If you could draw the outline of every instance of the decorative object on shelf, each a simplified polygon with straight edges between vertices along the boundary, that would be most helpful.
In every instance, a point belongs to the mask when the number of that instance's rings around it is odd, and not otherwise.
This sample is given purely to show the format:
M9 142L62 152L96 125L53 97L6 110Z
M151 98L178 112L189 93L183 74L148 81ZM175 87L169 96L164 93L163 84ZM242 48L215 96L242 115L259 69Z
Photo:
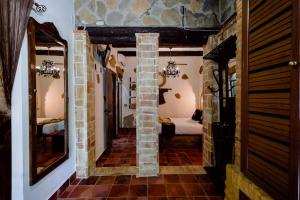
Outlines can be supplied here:
M100 84L100 76L97 72L96 78L97 76L97 83Z
M187 80L189 78L187 74L183 74L182 77L183 80Z
M136 109L136 81L134 81L130 76L129 83L129 109Z
M36 66L36 73L38 73L38 75L46 77L52 77L56 79L59 79L60 77L59 72L60 74L60 70L59 67L56 67L53 61L49 60L43 60L42 64L40 66Z
M96 53L97 57L98 58L100 63L101 63L103 67L106 67L107 66L111 51L110 47L108 44L105 49L106 50L102 50L100 45L98 45L96 49Z
M124 68L123 70L120 66L116 66L116 71L118 78L122 79L123 78Z
M176 93L175 96L178 100L179 99L181 98L181 95L178 93Z
M163 74L167 77L172 77L174 78L179 76L180 72L180 71L176 66L176 62L172 60L171 49L170 47L170 60L169 60L167 65L163 70Z
M33 8L33 10L36 14L41 15L47 11L47 7L45 5L39 4L35 2L34 2L32 10Z
M131 90L135 91L136 89L136 84L132 84L131 86Z
M111 59L109 59L110 66L114 68L116 67L116 60L114 55L111 55Z

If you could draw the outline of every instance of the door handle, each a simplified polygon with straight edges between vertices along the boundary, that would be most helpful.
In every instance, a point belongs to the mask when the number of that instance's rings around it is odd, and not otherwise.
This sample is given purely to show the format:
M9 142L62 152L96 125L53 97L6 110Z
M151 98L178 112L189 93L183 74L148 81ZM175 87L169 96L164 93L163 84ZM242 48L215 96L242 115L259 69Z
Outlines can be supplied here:
M294 60L290 60L292 61L289 61L289 65L292 66L297 66L298 64L298 62Z

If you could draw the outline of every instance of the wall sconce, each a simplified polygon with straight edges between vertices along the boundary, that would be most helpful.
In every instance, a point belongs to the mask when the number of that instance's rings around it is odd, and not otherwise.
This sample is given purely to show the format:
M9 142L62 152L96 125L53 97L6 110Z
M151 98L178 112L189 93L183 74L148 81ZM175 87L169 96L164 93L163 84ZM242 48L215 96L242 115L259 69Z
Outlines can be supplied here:
M39 4L35 2L34 2L33 6L35 7L32 8L36 14L41 15L47 11L47 7L45 5Z

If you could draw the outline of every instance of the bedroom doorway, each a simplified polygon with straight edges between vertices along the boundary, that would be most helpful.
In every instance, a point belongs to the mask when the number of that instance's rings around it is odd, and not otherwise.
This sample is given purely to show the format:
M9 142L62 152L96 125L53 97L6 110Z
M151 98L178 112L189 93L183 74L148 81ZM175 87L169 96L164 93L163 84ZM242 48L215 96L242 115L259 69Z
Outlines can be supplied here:
M186 47L182 48L174 47L168 49L169 56L160 56L160 65L159 70L163 80L160 85L160 99L158 108L161 124L159 146L159 162L160 166L201 166L202 164L203 151L202 144L202 110L203 76L203 72L199 69L203 68L203 51L202 47ZM176 75L172 74L168 69L170 63L173 63L178 71Z

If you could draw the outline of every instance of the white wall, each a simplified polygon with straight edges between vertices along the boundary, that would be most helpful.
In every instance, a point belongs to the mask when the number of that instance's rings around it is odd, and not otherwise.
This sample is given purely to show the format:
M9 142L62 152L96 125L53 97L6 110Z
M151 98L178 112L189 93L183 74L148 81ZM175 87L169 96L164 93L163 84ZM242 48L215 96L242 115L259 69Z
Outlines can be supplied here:
M47 5L47 12L42 16L38 16L32 12L31 14L38 22L54 22L62 38L66 39L68 42L68 54L69 94L69 159L62 164L46 176L33 186L29 186L29 133L28 104L28 47L27 34L25 35L20 56L12 94L12 200L41 200L48 199L75 171L75 167L76 157L75 153L76 149L75 140L76 139L74 119L74 99L73 60L73 50L72 33L74 28L73 5L73 0L36 0L36 2Z
M167 78L166 84L162 88L169 88L173 89L163 94L167 103L159 105L159 115L163 117L192 117L193 114L196 108L200 108L200 96L202 92L203 86L203 74L200 75L199 70L201 65L203 65L203 58L199 56L193 56L189 57L174 57L171 59L176 61L176 63L183 63L188 65L184 66L179 66L181 72L179 77L173 78ZM123 82L123 90L122 101L123 103L122 110L123 108L122 115L125 116L130 114L135 110L131 110L123 104L128 104L129 76L130 77L136 76L133 70L136 66L136 57L126 57L126 65L124 73ZM161 72L171 58L167 57L159 57L159 71ZM187 74L188 78L186 81L181 78L183 74ZM182 98L178 99L175 96L176 92L180 94Z
M173 89L163 94L165 98L166 103L159 106L159 115L163 117L192 117L193 114L196 108L200 108L200 94L202 93L203 83L203 75L199 73L200 66L203 65L203 58L199 56L200 57L191 57L173 57L172 60L174 60L179 64L183 63L188 65L179 66L180 72L180 76L175 78L167 78L166 84L162 88L169 88ZM162 71L165 66L167 66L169 59L168 57L160 57L159 64L159 71ZM188 75L188 79L184 80L180 77L184 74ZM176 92L180 94L182 98L178 99L175 96Z
M95 155L96 161L101 155L105 150L104 131L104 102L103 79L103 69L102 65L97 62L96 61L96 65L95 82L95 129ZM97 78L97 73L99 76L100 80L98 84Z
M46 118L53 118L64 117L64 66L63 64L64 60L64 56L36 56L36 61L37 65L41 65L44 59L51 60L55 63L57 63L56 66L60 68L60 79L55 79L51 77L47 77L41 76L37 74L36 76L37 96L37 117Z

